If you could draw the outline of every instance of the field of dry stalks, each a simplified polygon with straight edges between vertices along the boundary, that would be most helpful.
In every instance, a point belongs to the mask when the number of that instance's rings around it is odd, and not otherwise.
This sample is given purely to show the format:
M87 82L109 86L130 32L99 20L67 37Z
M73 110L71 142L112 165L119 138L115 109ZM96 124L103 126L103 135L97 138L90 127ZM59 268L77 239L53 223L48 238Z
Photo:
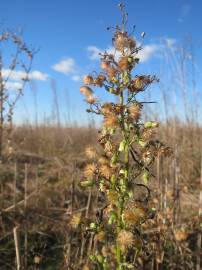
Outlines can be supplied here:
M82 178L82 171L86 162L85 151L86 146L96 144L97 136L97 131L94 127L84 128L67 128L49 127L44 125L39 127L25 126L15 127L13 136L14 141L12 150L2 162L0 174L1 182L1 194L0 198L1 210L0 229L1 233L0 242L0 269L16 269L16 246L19 251L21 263L25 269L78 269L89 260L87 256L93 247L91 235L83 235L82 230L82 220L88 220L101 207L102 201L98 200L97 191L83 191L78 184ZM201 251L197 246L197 241L200 242L199 195L201 176L201 152L199 143L202 136L202 129L198 126L183 124L172 120L166 128L163 124L160 129L160 138L176 150L168 160L158 159L153 169L153 173L156 177L150 182L153 192L153 204L158 210L158 218L152 226L147 236L152 238L154 242L157 237L160 243L153 251L153 258L162 259L166 267L161 269L196 269L197 258L201 256ZM151 268L146 268L148 258L145 258L145 269L156 269L154 264ZM166 224L171 224L169 230L167 232Z

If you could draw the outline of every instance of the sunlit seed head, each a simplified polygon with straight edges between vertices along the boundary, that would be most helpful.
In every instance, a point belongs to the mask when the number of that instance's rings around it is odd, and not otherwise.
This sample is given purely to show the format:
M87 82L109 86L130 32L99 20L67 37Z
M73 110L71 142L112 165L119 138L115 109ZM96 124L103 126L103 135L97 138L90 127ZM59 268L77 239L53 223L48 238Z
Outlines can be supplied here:
M95 173L97 168L96 167L95 163L90 163L89 165L88 163L84 169L84 176L87 178L92 178L93 177Z
M116 71L118 70L113 67L109 67L107 70L107 74L110 80L114 78L116 75L118 71Z
M86 75L85 77L84 75L83 82L86 86L87 85L93 84L93 77L90 75Z
M136 121L140 118L141 110L142 107L141 104L136 103L132 105L131 105L128 109L130 116Z
M128 248L132 247L134 243L134 237L132 232L124 230L122 230L118 233L117 240L117 241L120 246L122 250L123 251L124 251Z
M105 118L104 119L104 123L103 123L105 127L111 128L115 128L119 127L119 121L118 117L114 114L110 113L112 114L107 114Z
M95 159L97 157L97 153L95 149L96 148L91 147L93 146L88 146L85 150L85 152L86 156L90 159Z
M86 98L87 103L91 104L95 104L97 101L97 99L92 95L88 95Z
M135 49L136 45L136 44L135 40L131 37L128 36L127 32L122 32L118 31L116 32L115 33L115 34L113 38L113 42L114 46L117 50L122 52L126 49L130 49L131 51Z
M110 103L106 103L102 105L104 106L101 107L101 112L105 115L110 114L111 113L113 108L112 109L112 104Z
M87 97L88 97L92 96L93 92L93 91L90 87L86 86L82 86L80 89L80 92Z
M100 174L104 177L108 179L112 176L113 172L113 169L108 165L101 165L99 169Z
M130 207L132 208L128 208L124 210L123 214L123 218L127 224L132 225L139 223L145 216L145 214L146 214L144 209L139 207Z
M105 235L106 235L105 231L101 231L97 233L95 237L95 240L100 242L104 242L105 240Z
M110 67L110 63L107 61L102 61L100 66L102 66L100 67L104 70L106 70Z
M109 164L109 161L106 157L102 156L101 156L98 161L98 163L104 165Z
M129 62L129 57L128 56L124 56L122 57L121 57L118 63L119 69L123 71L128 69L132 66L130 60Z

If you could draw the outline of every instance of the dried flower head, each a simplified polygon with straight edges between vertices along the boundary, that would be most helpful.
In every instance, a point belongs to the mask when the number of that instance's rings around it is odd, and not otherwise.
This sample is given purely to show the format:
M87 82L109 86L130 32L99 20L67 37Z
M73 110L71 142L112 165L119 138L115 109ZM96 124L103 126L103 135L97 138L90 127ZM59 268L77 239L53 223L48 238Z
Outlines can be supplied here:
M129 85L129 89L131 92L135 92L144 91L146 86L150 84L155 81L158 81L155 76L145 75L140 75L142 76L137 76L133 81L132 79L130 86Z
M154 133L154 129L144 129L142 133L142 139L146 141L150 139L152 138L150 137L152 137Z
M116 31L113 40L114 47L119 51L123 52L125 48L126 49L130 49L131 51L135 49L136 45L136 44L135 40L131 37L128 36L127 32Z
M80 92L86 96L87 98L91 96L92 96L93 92L93 91L90 87L86 86L82 86L80 89Z
M185 241L186 240L188 236L187 232L184 231L186 230L180 229L176 229L175 231L174 229L174 234L176 241L180 241L178 242Z
M103 125L108 128L115 128L119 127L119 120L117 116L115 114L111 113L109 114L108 114L105 116Z
M97 157L97 153L95 149L91 146L88 146L85 150L85 152L86 156L90 159L95 159Z
M101 65L100 65L102 69L107 70L110 66L110 62L108 61L103 60L101 63Z
M109 164L109 160L106 158L108 157L102 156L98 159L98 163L104 165Z
M146 214L145 209L144 209L140 207L129 207L131 208L126 208L123 213L123 218L128 225L133 225L139 223L144 219Z
M105 164L104 164L100 166L99 171L101 175L102 176L108 179L110 179L110 178L113 174L113 170L109 165Z
M128 108L129 114L135 121L138 121L139 120L141 111L142 105L138 103L134 103L136 104L133 104Z
M111 80L115 77L118 72L118 70L111 66L107 69L107 74L110 80Z
M97 86L102 87L104 82L106 79L106 77L104 75L100 74L100 76L99 74L95 80L94 79L94 84Z
M110 114L112 112L113 108L112 103L104 103L101 108L101 112L105 115Z
M84 176L87 178L92 178L93 177L95 173L97 168L95 164L96 163L90 163L89 165L88 163L84 169Z
M133 62L134 64L133 58L128 56L124 56L122 57L121 57L118 63L118 66L121 71L128 70L126 69L131 69L133 66Z
M87 103L91 104L95 104L97 101L97 99L92 95L88 95L86 98Z
M122 250L123 251L124 251L128 248L132 247L134 243L134 237L132 232L126 230L122 230L118 233L117 240L117 241L120 246Z
M89 85L93 84L93 77L90 75L86 75L85 77L84 75L83 82L85 85Z
M104 242L105 240L105 235L106 235L105 231L101 231L97 233L95 237L95 240L100 242Z

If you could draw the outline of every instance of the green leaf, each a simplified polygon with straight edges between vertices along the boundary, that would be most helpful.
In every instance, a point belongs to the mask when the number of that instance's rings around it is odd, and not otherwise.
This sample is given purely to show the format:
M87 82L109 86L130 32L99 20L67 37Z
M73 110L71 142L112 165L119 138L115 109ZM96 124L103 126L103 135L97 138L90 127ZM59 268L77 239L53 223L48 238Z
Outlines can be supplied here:
M112 225L117 219L117 214L115 212L111 212L108 222L109 225Z
M91 187L95 184L94 180L85 180L80 182L81 187Z

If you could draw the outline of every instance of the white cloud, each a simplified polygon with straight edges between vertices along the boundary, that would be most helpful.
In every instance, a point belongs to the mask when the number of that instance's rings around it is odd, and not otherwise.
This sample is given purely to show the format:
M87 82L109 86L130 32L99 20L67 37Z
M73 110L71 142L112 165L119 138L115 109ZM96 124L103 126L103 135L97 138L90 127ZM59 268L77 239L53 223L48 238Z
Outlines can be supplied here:
M37 70L35 70L31 72L28 74L24 71L12 71L12 73L10 69L3 69L2 72L3 79L4 78L6 79L8 76L9 78L9 80L20 81L23 79L27 78L27 75L29 79L33 80L46 81L48 78L49 77L48 74L43 73Z
M22 89L23 85L22 83L18 82L8 82L10 81L6 82L6 83L4 87L8 90L17 90Z
M146 62L152 58L157 52L159 48L159 45L154 44L151 44L143 46L142 50L139 51L137 55L137 56L140 60L142 62Z
M87 50L89 54L89 59L93 60L97 60L100 59L100 53L103 53L104 51L100 49L95 46L89 46L88 45Z
M76 82L81 81L81 76L77 75L73 75L75 76L72 76L72 80Z
M145 62L152 58L156 53L160 47L160 45L152 44L147 45L143 46L143 49L140 51L139 52L137 56L139 57L141 62ZM97 60L100 59L100 53L104 53L104 51L106 51L111 54L115 54L115 59L119 57L120 55L120 54L117 50L115 53L115 49L112 47L106 48L108 49L103 50L95 46L90 46L86 48L89 53L89 59L93 60Z
M172 38L164 38L164 40L166 44L166 45L168 48L172 48L176 43L176 40Z
M36 70L32 71L29 75L29 78L33 80L46 81L48 79L49 75Z
M52 67L55 71L68 75L66 74L73 73L76 71L76 67L75 60L72 58L66 58L64 59L52 66Z
M191 6L189 4L185 4L183 5L182 5L180 13L180 18L179 16L178 21L179 23L183 23L185 18L188 16L191 10Z

